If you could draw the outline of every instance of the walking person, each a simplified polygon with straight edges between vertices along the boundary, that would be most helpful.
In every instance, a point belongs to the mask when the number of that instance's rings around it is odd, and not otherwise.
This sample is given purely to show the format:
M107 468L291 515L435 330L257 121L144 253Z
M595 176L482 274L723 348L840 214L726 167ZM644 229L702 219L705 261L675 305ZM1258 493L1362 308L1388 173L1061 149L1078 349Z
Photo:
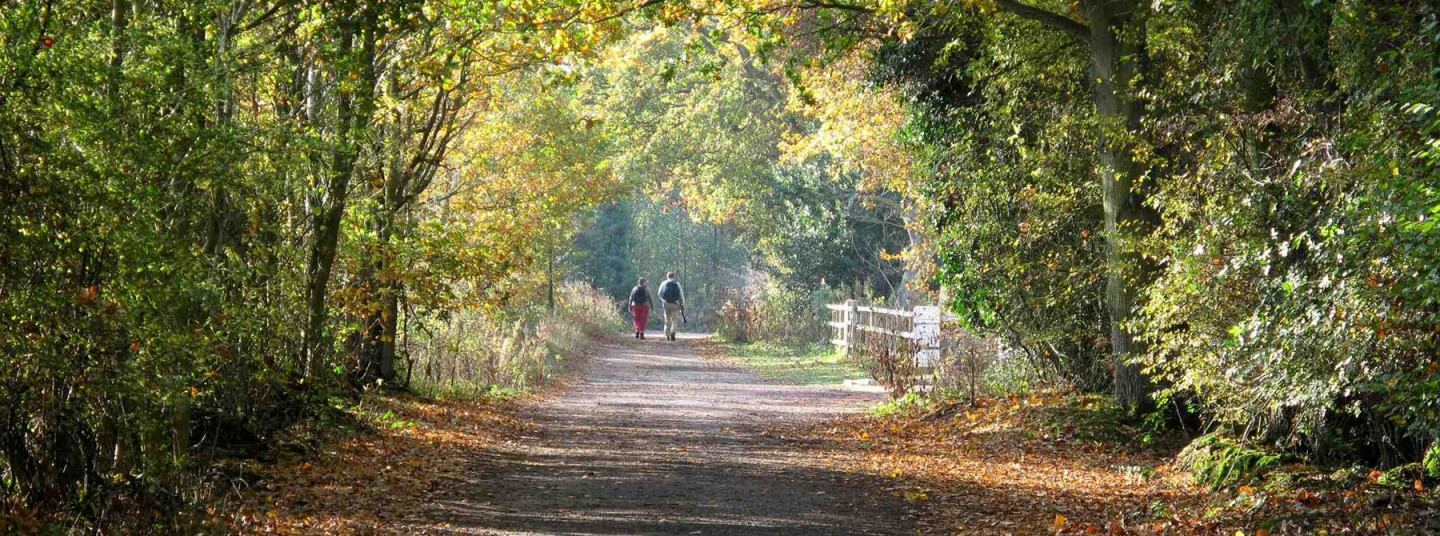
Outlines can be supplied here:
M635 337L643 341L651 309L651 301L647 287L647 282L646 278L640 278L637 284L633 289L629 297L629 307L632 314L635 331Z
M670 341L676 340L676 332L684 314L684 297L683 290L674 272L668 272L665 280L659 287L660 298L664 305L664 327L666 339Z

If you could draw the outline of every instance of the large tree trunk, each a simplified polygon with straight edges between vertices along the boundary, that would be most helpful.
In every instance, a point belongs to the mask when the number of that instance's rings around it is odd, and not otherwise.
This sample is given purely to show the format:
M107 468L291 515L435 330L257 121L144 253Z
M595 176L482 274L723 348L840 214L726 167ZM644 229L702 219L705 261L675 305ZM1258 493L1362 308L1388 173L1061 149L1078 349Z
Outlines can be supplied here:
M1093 67L1097 81L1093 98L1101 123L1101 176L1106 227L1107 303L1110 320L1114 392L1117 402L1128 408L1139 408L1148 404L1152 383L1130 359L1146 350L1144 346L1125 325L1135 313L1141 292L1153 277L1137 251L1135 242L1154 228L1155 213L1144 205L1145 198L1137 181L1144 175L1144 164L1135 160L1133 135L1138 132L1143 109L1132 86L1146 61L1144 4L1136 1L1088 0L1086 4Z

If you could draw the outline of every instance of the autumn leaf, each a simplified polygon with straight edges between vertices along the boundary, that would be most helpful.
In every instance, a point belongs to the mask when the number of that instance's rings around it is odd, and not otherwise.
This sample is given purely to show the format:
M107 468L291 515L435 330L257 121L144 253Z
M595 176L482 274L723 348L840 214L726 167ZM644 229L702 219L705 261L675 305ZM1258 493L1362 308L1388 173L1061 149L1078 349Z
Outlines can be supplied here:
M93 302L96 298L98 294L98 286L93 285L79 290L72 296L73 303L78 307L83 307Z
M1398 516L1392 513L1384 513L1382 519L1383 527L1392 527L1398 525Z

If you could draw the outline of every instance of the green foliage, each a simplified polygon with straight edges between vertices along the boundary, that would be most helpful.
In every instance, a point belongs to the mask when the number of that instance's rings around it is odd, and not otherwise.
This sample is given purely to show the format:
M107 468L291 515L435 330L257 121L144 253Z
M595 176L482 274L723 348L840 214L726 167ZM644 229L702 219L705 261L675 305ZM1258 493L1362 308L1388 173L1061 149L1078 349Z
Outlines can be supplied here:
M1185 447L1177 458L1177 463L1188 468L1196 482L1215 490L1236 484L1244 484L1263 476L1265 472L1279 465L1281 459L1279 455L1251 448L1221 434L1213 433L1196 438L1190 445Z
M76 532L187 531L169 522L183 497L196 497L193 454L253 455L280 429L324 410L330 396L373 381L374 364L395 362L398 319L480 309L517 309L540 293L529 273L570 236L550 231L610 194L608 169L594 157L603 137L574 117L562 91L548 95L511 77L481 77L498 70L528 70L538 60L582 59L589 43L603 43L616 23L547 31L544 45L534 45L527 28L495 29L519 14L560 18L570 7L509 5L502 14L472 2L302 2L277 10L254 2L195 1L93 2L58 0L7 5L0 15L0 318L11 328L0 332L0 353L12 357L0 374L0 506L62 517ZM481 125L515 136L458 157L447 150L461 138L498 139ZM109 519L115 526L90 526L101 513L153 508Z
M715 306L725 292L739 281L749 258L750 251L746 242L736 237L734 226L695 220L692 214L672 203L654 200L644 196L632 196L600 208L591 222L578 235L574 245L576 264L574 274L599 286L617 301L623 304L640 277L646 278L653 298L667 272L675 271L684 288L689 319L695 330L713 327ZM664 321L661 315L651 313L652 325L657 326Z
M1103 306L1104 276L1101 203L1090 171L1098 164L1092 139L1096 136L1086 83L1088 57L1056 33L1026 31L1015 19L960 12L927 28L911 42L886 46L877 56L876 76L906 85L916 102L904 134L927 178L919 190L928 210L928 223L938 230L938 281L949 293L949 305L965 327L983 334L1003 336L1030 361L1082 386L1101 389L1109 383L1105 367L1108 333Z
M1176 390L1199 394L1216 420L1267 432L1269 438L1319 445L1336 412L1388 420L1420 439L1437 434L1436 380L1432 363L1435 294L1430 276L1438 251L1425 214L1436 204L1437 168L1423 158L1422 117L1411 104L1436 96L1431 51L1437 37L1434 10L1413 17L1400 5L1374 10L1324 2L1304 9L1299 35L1264 35L1210 63L1186 63L1160 81L1161 94L1187 94L1164 112L1194 129L1189 137L1175 140L1186 153L1167 169L1175 178L1158 183L1153 200L1166 222L1150 246L1164 267L1138 325L1155 346L1144 361ZM1253 5L1238 5L1216 18L1165 18L1166 36L1214 34L1214 44L1193 37L1156 43L1166 54L1254 37L1255 32L1288 32L1283 28L1254 24ZM1288 71L1254 66L1275 57L1324 69L1307 80ZM1334 55L1295 50L1296 40L1333 41ZM1198 92L1190 80L1214 80ZM1357 51L1388 49L1380 58Z
M884 417L892 415L913 413L924 409L932 404L933 400L918 393L911 392L899 397L889 399L869 408L868 413L876 417Z
M1425 476L1431 479L1440 479L1440 444L1430 446L1421 463L1422 470Z
M596 210L590 221L577 235L574 242L576 273L617 301L625 300L640 276L630 250L630 244L635 240L634 217L632 204L626 200L618 203L603 205Z
M1424 475L1423 469L1421 463L1410 463L1394 467L1384 472L1376 479L1376 483L1385 486L1400 488L1411 488L1417 479L1421 479Z
M1144 58L1118 103L1143 103L1119 126L1097 97L1095 44L1078 42L1030 15L959 8L936 15L936 3L909 4L914 38L879 44L871 67L876 83L892 84L909 98L910 120L901 132L923 176L917 197L937 235L938 281L967 328L1000 338L1025 359L1088 390L1117 385L1122 366L1139 365L1167 396L1253 438L1318 453L1379 456L1381 444L1395 440L1401 458L1413 458L1440 433L1440 366L1435 363L1440 244L1434 220L1440 208L1440 159L1436 42L1440 42L1440 13L1429 3L1410 1L1372 3L1255 1L1226 3L1158 3L1141 7L1120 37ZM1106 229L1103 207L1103 156L1119 146L1135 166L1133 226ZM1122 318L1106 307L1108 273L1138 290L1136 315ZM1136 335L1135 354L1111 356L1117 332Z
M900 200L897 194L878 195L864 192L856 174L835 173L825 157L800 165L778 165L765 178L765 187L751 198L743 229L754 240L758 267L781 286L797 289L816 289L846 285L873 290L884 297L898 294L904 269L900 255L909 242L904 220L899 212Z
M779 148L792 133L816 128L787 107L793 91L771 66L759 63L737 36L664 28L642 31L613 48L609 59L592 67L582 86L590 106L585 113L596 115L613 142L615 171L650 199L636 199L609 209L582 236L587 263L582 274L597 281L628 269L608 268L599 260L627 254L635 276L656 278L667 270L676 270L688 285L703 325L726 290L740 284L740 269L747 263L790 286L809 289L846 284L864 285L890 296L900 284L902 266L896 257L908 242L898 196L862 192L860 175L833 171L829 155L818 155L796 163L782 163ZM617 224L621 211L629 211L632 221L627 227ZM627 265L623 259L607 266Z

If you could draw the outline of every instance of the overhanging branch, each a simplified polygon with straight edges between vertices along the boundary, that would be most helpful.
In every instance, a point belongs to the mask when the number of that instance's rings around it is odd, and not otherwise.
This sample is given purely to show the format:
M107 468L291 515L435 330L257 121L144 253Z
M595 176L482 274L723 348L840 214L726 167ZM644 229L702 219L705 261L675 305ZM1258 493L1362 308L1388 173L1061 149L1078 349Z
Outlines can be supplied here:
M1080 42L1088 45L1090 41L1089 27L1081 23L1057 13L1025 4L1016 0L995 0L996 8L1023 18L1035 21L1063 33Z

